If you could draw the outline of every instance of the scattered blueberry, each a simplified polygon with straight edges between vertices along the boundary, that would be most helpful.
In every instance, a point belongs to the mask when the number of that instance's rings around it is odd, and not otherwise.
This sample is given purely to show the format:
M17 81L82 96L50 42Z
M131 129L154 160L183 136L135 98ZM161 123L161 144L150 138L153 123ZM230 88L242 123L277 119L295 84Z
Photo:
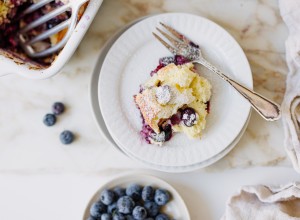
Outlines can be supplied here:
M106 213L106 206L100 201L93 203L90 209L90 215L95 218L98 219L100 219L102 214L105 213Z
M56 122L56 116L53 114L46 114L43 119L43 123L47 126L53 126Z
M154 190L152 186L145 186L142 191L142 199L145 201L153 201L154 197Z
M131 197L129 196L124 196L120 198L119 198L117 202L117 208L120 213L126 214L130 214L132 211L135 205L135 203Z
M107 211L109 214L113 214L117 209L117 202L115 202L107 206Z
M60 102L55 102L52 106L52 110L53 114L58 115L62 114L64 112L65 108L64 104Z
M124 188L120 187L115 187L113 190L113 191L118 198L119 198L126 195L126 190Z
M159 59L159 64L166 66L171 63L175 63L175 60L173 56L169 56L171 57L163 57Z
M170 220L168 216L165 214L160 214L156 216L155 219L156 220Z
M63 144L69 144L73 142L74 138L74 136L72 132L67 130L63 131L60 135L60 139Z
M154 201L155 199L156 204L160 206L164 205L170 200L170 196L168 192L166 190L162 189L157 189L155 192Z
M108 205L112 204L115 200L115 195L113 191L109 190L105 189L107 190L102 191L100 195L100 200L101 200L103 204Z
M126 218L123 214L116 212L115 214L114 212L113 219L114 220L126 220Z
M141 206L136 206L133 210L132 214L134 218L134 219L139 220L144 220L147 216L147 212L145 208Z
M146 202L145 202L144 206L148 214L148 216L153 217L154 217L158 214L159 210L159 206L154 202L150 201Z
M194 125L196 120L196 114L194 109L190 108L185 108L182 112L181 118L184 124L188 127L190 127Z
M131 197L134 201L138 201L141 198L142 188L140 185L136 184L133 184L129 185L126 189L126 195Z
M101 220L112 220L112 215L107 213L105 213L101 215Z

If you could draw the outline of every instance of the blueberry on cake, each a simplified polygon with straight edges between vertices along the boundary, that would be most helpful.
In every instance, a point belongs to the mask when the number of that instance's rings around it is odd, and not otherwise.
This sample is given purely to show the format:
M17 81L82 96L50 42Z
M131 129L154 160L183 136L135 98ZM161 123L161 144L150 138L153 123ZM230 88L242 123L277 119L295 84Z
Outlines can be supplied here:
M28 64L31 68L35 68L39 69L48 67L55 59L58 53L42 58L34 59L27 56L19 45L19 41L15 34L25 26L45 15L68 2L68 0L55 0L34 12L22 17L19 16L23 11L31 5L40 1L41 0L0 0L0 54L10 58L20 64ZM28 32L25 37L30 40L66 20L71 17L71 11L66 11L34 29ZM65 35L67 28L42 41L37 42L31 46L37 51L41 51L58 43ZM87 4L85 4L81 9L78 17L81 17Z
M142 136L148 143L161 145L172 137L173 132L182 132L191 138L197 138L201 137L202 132L205 127L209 101L211 96L211 85L208 80L196 73L194 69L194 65L181 56L175 56L175 58L172 57L162 58L159 65L155 70L151 72L151 78L141 86L139 94L134 96L135 102L141 113L143 121L143 127L141 133Z

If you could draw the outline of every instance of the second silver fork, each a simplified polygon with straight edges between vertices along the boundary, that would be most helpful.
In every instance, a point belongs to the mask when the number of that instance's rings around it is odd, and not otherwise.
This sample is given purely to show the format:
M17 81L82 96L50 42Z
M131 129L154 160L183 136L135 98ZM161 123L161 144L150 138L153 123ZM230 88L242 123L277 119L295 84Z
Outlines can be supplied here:
M227 76L220 70L216 67L207 61L202 55L200 47L191 41L186 37L174 29L164 23L160 23L165 29L172 34L172 36L158 28L157 29L170 43L168 43L155 33L152 34L173 54L176 55L181 55L188 58L191 62L198 63L204 66L208 69L217 74L224 80L230 84L234 88L245 98L249 101L252 107L266 120L270 121L274 121L280 119L281 113L279 105L266 98L259 94L243 86L237 82Z

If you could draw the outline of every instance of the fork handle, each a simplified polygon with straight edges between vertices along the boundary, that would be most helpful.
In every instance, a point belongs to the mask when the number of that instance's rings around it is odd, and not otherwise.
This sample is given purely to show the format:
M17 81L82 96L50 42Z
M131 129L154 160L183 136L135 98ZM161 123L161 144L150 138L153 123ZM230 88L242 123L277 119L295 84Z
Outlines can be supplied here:
M201 64L213 72L217 74L224 80L227 82L234 88L244 97L249 101L252 106L265 120L270 121L274 121L279 119L281 115L281 113L280 106L272 101L249 89L243 86L237 82L233 80L224 74L224 73L204 59L199 59L201 60L197 60L197 63Z

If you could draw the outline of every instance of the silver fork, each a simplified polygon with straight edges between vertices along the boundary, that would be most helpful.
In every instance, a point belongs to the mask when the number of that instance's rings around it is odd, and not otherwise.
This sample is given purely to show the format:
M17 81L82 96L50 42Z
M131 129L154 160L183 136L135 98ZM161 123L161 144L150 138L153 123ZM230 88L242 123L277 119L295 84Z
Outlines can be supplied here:
M270 121L274 121L279 119L281 115L281 111L279 105L266 98L259 94L243 86L237 82L233 80L227 76L220 70L216 67L207 61L202 55L200 47L191 41L183 35L164 23L159 23L172 34L172 36L158 28L157 29L171 44L168 43L155 33L153 31L153 34L172 54L177 55L181 55L188 58L191 62L200 64L204 66L211 71L217 74L239 92L243 97L247 99L255 110L266 120Z
M52 11L24 27L18 32L17 36L19 39L20 45L23 49L27 55L33 58L38 58L47 56L52 54L60 50L67 42L76 26L77 20L77 16L81 5L89 0L70 0L69 2ZM50 29L44 32L32 39L28 40L26 36L26 33L35 28L39 26L53 18L69 10L71 10L72 13L70 18L57 25ZM40 41L42 41L57 33L61 31L66 28L68 28L68 30L64 36L63 39L53 46L41 51L35 51L32 45ZM29 14L56 0L42 0L27 8L20 16L21 17Z

